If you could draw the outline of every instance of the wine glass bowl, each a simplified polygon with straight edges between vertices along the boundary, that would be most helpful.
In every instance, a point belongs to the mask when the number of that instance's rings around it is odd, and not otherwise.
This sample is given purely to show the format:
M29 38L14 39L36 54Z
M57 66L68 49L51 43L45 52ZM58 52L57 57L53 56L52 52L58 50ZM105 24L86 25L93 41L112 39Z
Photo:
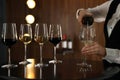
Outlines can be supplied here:
M19 65L15 65L11 63L11 55L10 50L13 44L14 45L17 41L18 39L17 34L16 23L3 23L2 33L1 36L1 40L3 44L7 46L8 50L8 64L1 66L3 68L7 68L8 70L8 76L11 76L10 71L10 69L18 66Z
M86 46L92 44L95 40L96 35L95 28L94 27L90 27L86 28L87 27L82 27L80 31L80 33L79 38L82 43Z
M47 24L45 23L41 24L43 23L37 23L35 27L35 29L34 40L41 46L43 46L46 41L48 41L48 31Z

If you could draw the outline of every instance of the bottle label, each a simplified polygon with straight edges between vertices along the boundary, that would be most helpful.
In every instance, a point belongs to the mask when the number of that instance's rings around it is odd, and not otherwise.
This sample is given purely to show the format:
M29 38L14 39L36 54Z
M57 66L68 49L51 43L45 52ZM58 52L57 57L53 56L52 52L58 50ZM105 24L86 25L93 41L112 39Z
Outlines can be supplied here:
M72 49L72 41L69 41L68 44L68 49Z
M67 41L62 41L62 48L67 48Z

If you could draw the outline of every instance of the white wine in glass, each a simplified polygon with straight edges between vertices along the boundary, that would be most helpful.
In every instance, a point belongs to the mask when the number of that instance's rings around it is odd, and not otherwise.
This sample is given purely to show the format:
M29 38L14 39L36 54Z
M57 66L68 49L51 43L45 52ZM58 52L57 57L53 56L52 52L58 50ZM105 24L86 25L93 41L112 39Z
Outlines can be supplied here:
M2 68L7 68L8 70L8 76L10 77L11 76L10 69L18 66L11 63L11 51L10 50L13 44L14 45L17 41L18 39L17 34L16 23L3 23L3 25L1 37L2 43L7 46L8 50L8 64L2 66Z
M40 63L38 63L34 66L37 67L41 68L40 69L40 79L42 79L42 67L45 67L49 65L47 64L45 64L43 63L42 50L43 45L48 41L48 29L47 24L43 23L37 23L35 26L34 40L39 44L40 48Z
M87 28L83 27L81 30L80 35L80 39L81 41L85 46L90 45L95 41L96 33L94 28L93 27L89 27Z
M31 43L32 39L32 28L30 24L21 24L20 29L19 40L23 42L24 44L25 52L24 57L24 61L20 62L19 64L25 65L24 66L24 77L26 77L26 65L30 63L30 62L27 61L27 45Z

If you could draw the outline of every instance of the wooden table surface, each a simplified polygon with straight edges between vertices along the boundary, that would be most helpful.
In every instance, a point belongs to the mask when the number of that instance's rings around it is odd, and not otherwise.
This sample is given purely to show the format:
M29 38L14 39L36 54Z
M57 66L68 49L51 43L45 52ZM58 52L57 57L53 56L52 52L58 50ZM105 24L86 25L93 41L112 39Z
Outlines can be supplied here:
M49 66L47 67L43 67L42 70L43 70L42 74L42 78L44 78L41 80L97 80L94 78L98 78L102 76L104 71L103 69L103 65L102 61L89 60L88 63L92 65L92 71L82 72L80 70L80 66L77 65L77 63L81 63L81 60L79 59L77 59L73 57L74 58L70 57L72 58L59 58L64 62L57 64L56 65L56 76L54 76L54 66L53 64L49 64ZM18 79L14 79L13 80L19 80L19 79L22 80L22 79L24 80L24 76L23 72L24 74L23 68L25 67L21 66L18 66L18 67L11 70L11 74L13 78L14 77ZM39 68L35 68L35 75L36 75L34 79L37 80L39 80ZM52 60L50 59L46 59L45 58L44 63L48 63L49 60ZM7 73L6 72L6 77L7 77ZM30 79L25 79L25 80L29 80ZM5 72L4 70L3 74ZM5 75L3 75L4 76L5 78ZM9 79L11 80L13 79Z

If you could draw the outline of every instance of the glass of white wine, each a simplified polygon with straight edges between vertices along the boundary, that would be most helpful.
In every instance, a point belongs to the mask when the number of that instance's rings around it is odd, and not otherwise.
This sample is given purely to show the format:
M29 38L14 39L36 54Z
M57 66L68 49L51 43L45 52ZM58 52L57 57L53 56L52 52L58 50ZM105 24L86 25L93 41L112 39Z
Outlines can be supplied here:
M43 61L42 52L42 48L45 42L46 43L48 40L48 28L46 23L36 23L35 28L34 36L34 40L39 44L40 48L40 63L38 63L34 66L37 67L41 68L40 69L40 79L42 79L42 67L47 67L48 65L49 64L44 64Z
M91 27L81 27L80 34L79 36L80 40L84 45L85 46L91 45L95 40L96 34L95 29L92 25ZM86 55L82 55L82 62L83 63L77 64L81 66L80 71L82 71L86 72L87 71L91 71L92 67L91 69L92 65L90 64L88 64L86 60L87 60Z
M24 44L25 52L24 57L24 61L20 62L19 64L25 65L24 66L24 77L26 77L26 65L30 63L27 61L27 45L31 43L32 39L32 28L30 24L22 24L21 23L20 28L19 40L23 42Z

